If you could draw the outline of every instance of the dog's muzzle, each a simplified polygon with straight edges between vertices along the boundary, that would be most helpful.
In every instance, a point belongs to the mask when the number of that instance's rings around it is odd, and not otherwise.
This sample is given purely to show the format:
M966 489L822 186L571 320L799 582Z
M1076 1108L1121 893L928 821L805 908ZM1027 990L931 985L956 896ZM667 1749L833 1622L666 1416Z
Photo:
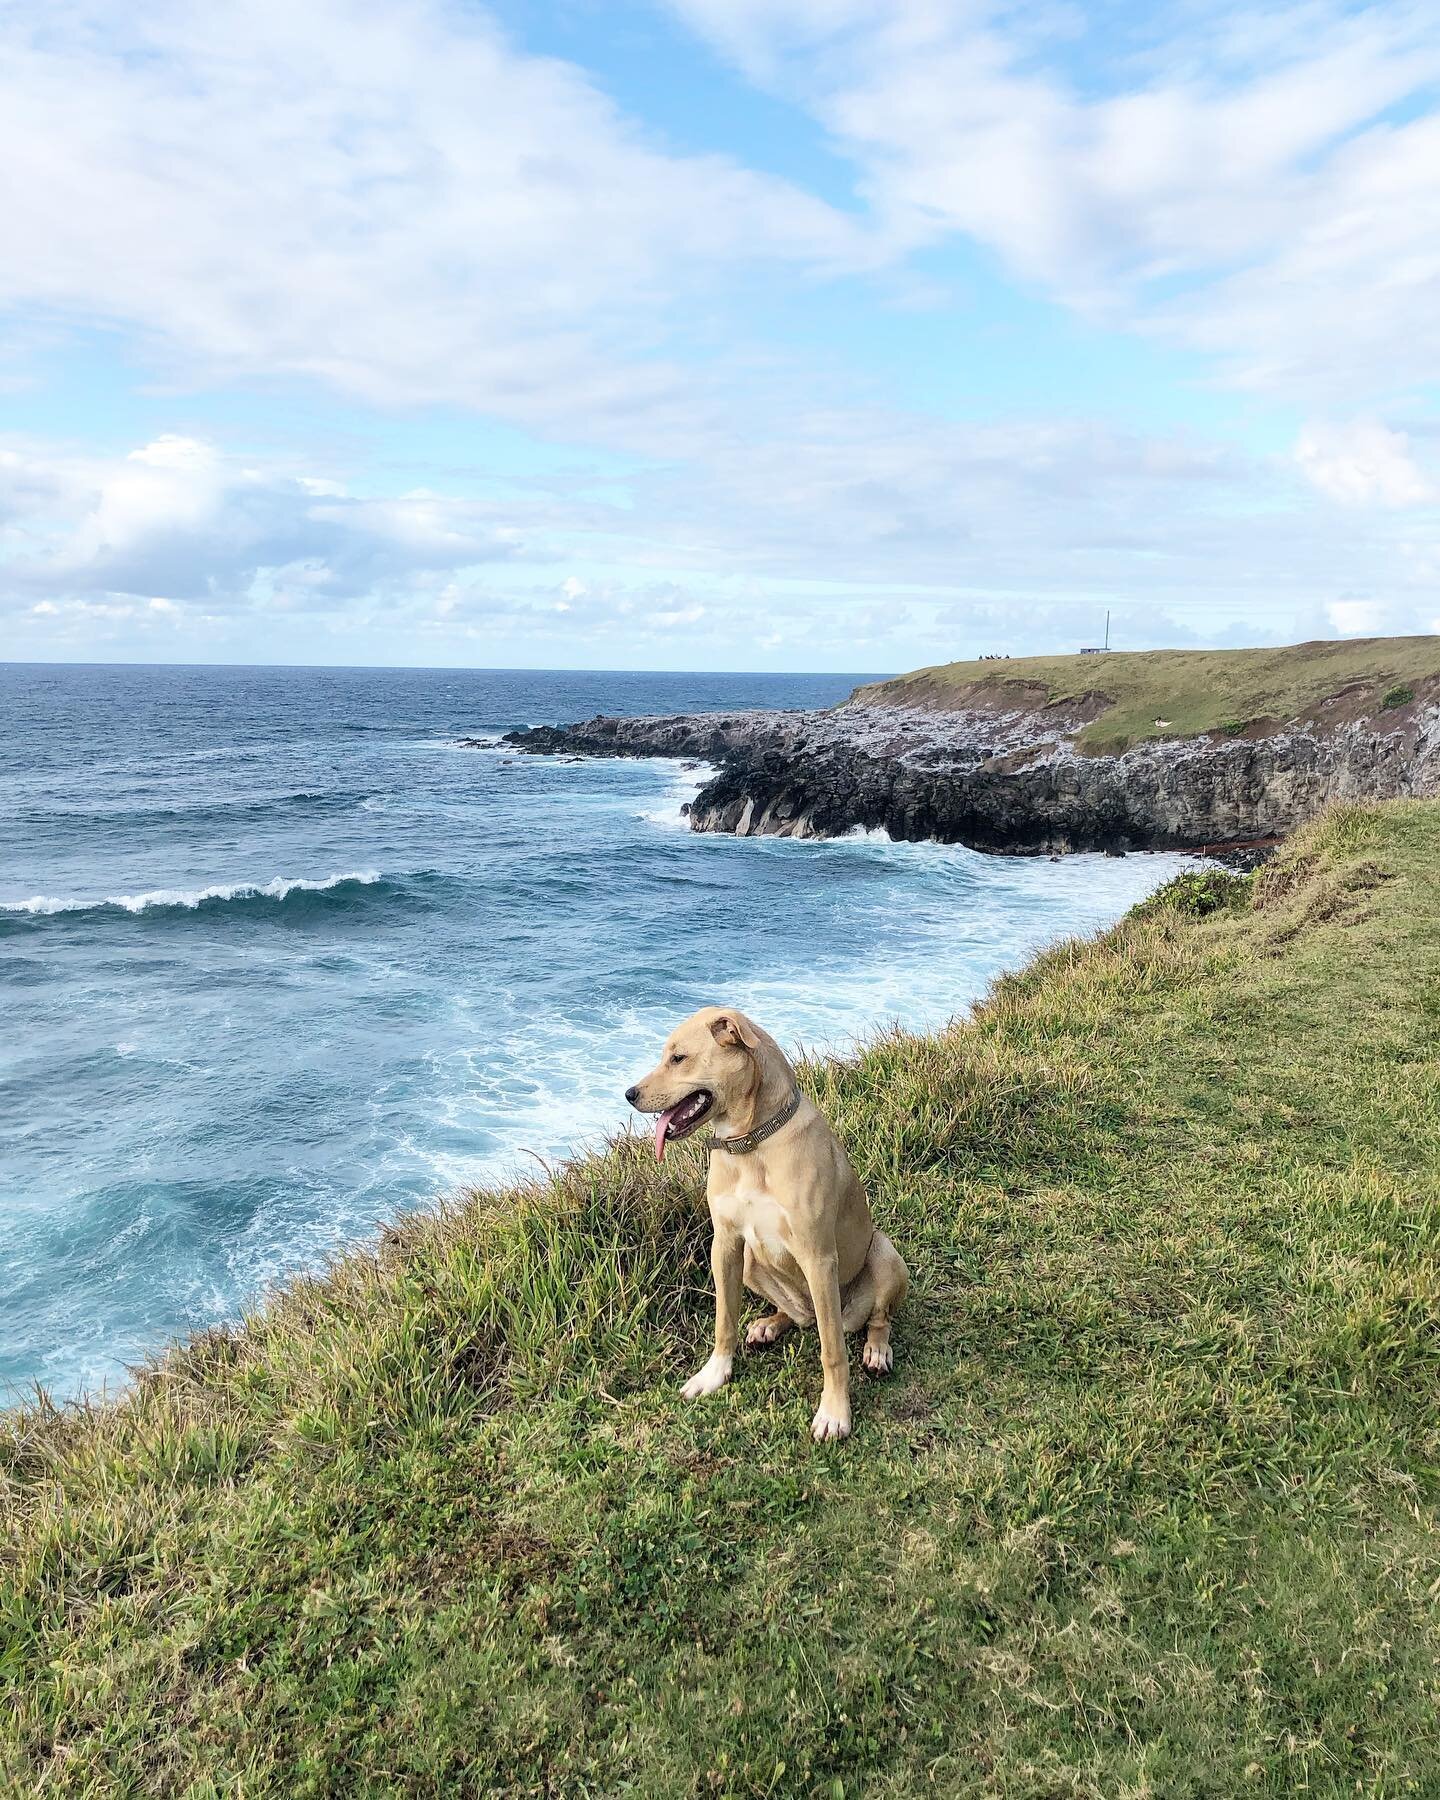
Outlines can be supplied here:
M697 1130L713 1107L713 1096L708 1089L696 1089L671 1106L660 1111L655 1120L655 1149L657 1160L663 1160L667 1143L683 1140ZM640 1088L637 1084L626 1090L626 1099L633 1106L640 1107Z

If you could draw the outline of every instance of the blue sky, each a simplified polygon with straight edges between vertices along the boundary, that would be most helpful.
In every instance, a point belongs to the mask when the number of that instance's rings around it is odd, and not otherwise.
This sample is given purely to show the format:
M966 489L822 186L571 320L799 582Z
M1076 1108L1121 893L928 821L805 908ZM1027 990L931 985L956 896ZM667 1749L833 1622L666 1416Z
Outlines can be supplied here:
M991 6L975 0L504 0L482 3L240 0L227 9L54 0L44 8L0 5L0 159L22 175L0 197L0 658L738 669L899 668L976 652L1061 650L1092 640L1108 607L1121 645L1226 644L1440 627L1440 20L1423 6Z

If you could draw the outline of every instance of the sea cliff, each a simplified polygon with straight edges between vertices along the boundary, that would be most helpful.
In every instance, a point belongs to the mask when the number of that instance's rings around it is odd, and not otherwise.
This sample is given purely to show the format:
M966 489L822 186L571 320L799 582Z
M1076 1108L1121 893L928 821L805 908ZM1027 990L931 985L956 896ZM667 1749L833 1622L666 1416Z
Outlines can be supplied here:
M840 708L813 712L737 712L643 718L598 717L578 724L517 730L505 742L525 752L696 758L719 764L688 808L694 831L814 838L879 827L898 840L936 840L1014 854L1201 848L1285 835L1335 800L1389 799L1440 794L1440 638L1297 646L1285 652L1162 653L953 666L976 678L944 682L936 670L860 690Z

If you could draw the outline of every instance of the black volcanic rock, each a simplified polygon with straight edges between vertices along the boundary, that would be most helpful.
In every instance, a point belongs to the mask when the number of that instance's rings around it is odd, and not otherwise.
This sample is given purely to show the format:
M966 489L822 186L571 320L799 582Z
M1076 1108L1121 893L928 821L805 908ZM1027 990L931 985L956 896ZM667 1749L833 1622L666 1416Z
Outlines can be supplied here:
M675 756L714 761L734 750L785 732L788 722L806 719L803 713L742 712L687 715L623 717L601 715L584 722L566 726L542 726L510 732L501 742L528 753L555 754L566 752L600 756L629 757Z
M1150 739L1114 755L1088 755L1075 746L1084 718L1059 707L940 711L854 704L826 712L737 712L646 718L598 718L569 727L542 727L508 735L505 743L528 752L700 758L720 765L687 809L692 830L828 838L858 827L884 829L895 839L959 842L981 850L1021 854L1091 850L1199 848L1284 834L1336 798L1383 798L1440 792L1440 703L1430 702L1391 719L1356 719L1327 728L1301 723L1256 736Z

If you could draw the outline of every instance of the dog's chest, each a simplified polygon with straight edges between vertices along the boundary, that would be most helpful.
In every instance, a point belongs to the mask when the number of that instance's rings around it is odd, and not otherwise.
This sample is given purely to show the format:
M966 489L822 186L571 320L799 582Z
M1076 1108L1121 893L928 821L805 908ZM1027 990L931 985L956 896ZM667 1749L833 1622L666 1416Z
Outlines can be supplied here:
M790 1226L785 1213L773 1194L762 1185L742 1182L725 1193L711 1197L711 1209L716 1223L738 1233L754 1257L770 1267L788 1271L797 1269Z

